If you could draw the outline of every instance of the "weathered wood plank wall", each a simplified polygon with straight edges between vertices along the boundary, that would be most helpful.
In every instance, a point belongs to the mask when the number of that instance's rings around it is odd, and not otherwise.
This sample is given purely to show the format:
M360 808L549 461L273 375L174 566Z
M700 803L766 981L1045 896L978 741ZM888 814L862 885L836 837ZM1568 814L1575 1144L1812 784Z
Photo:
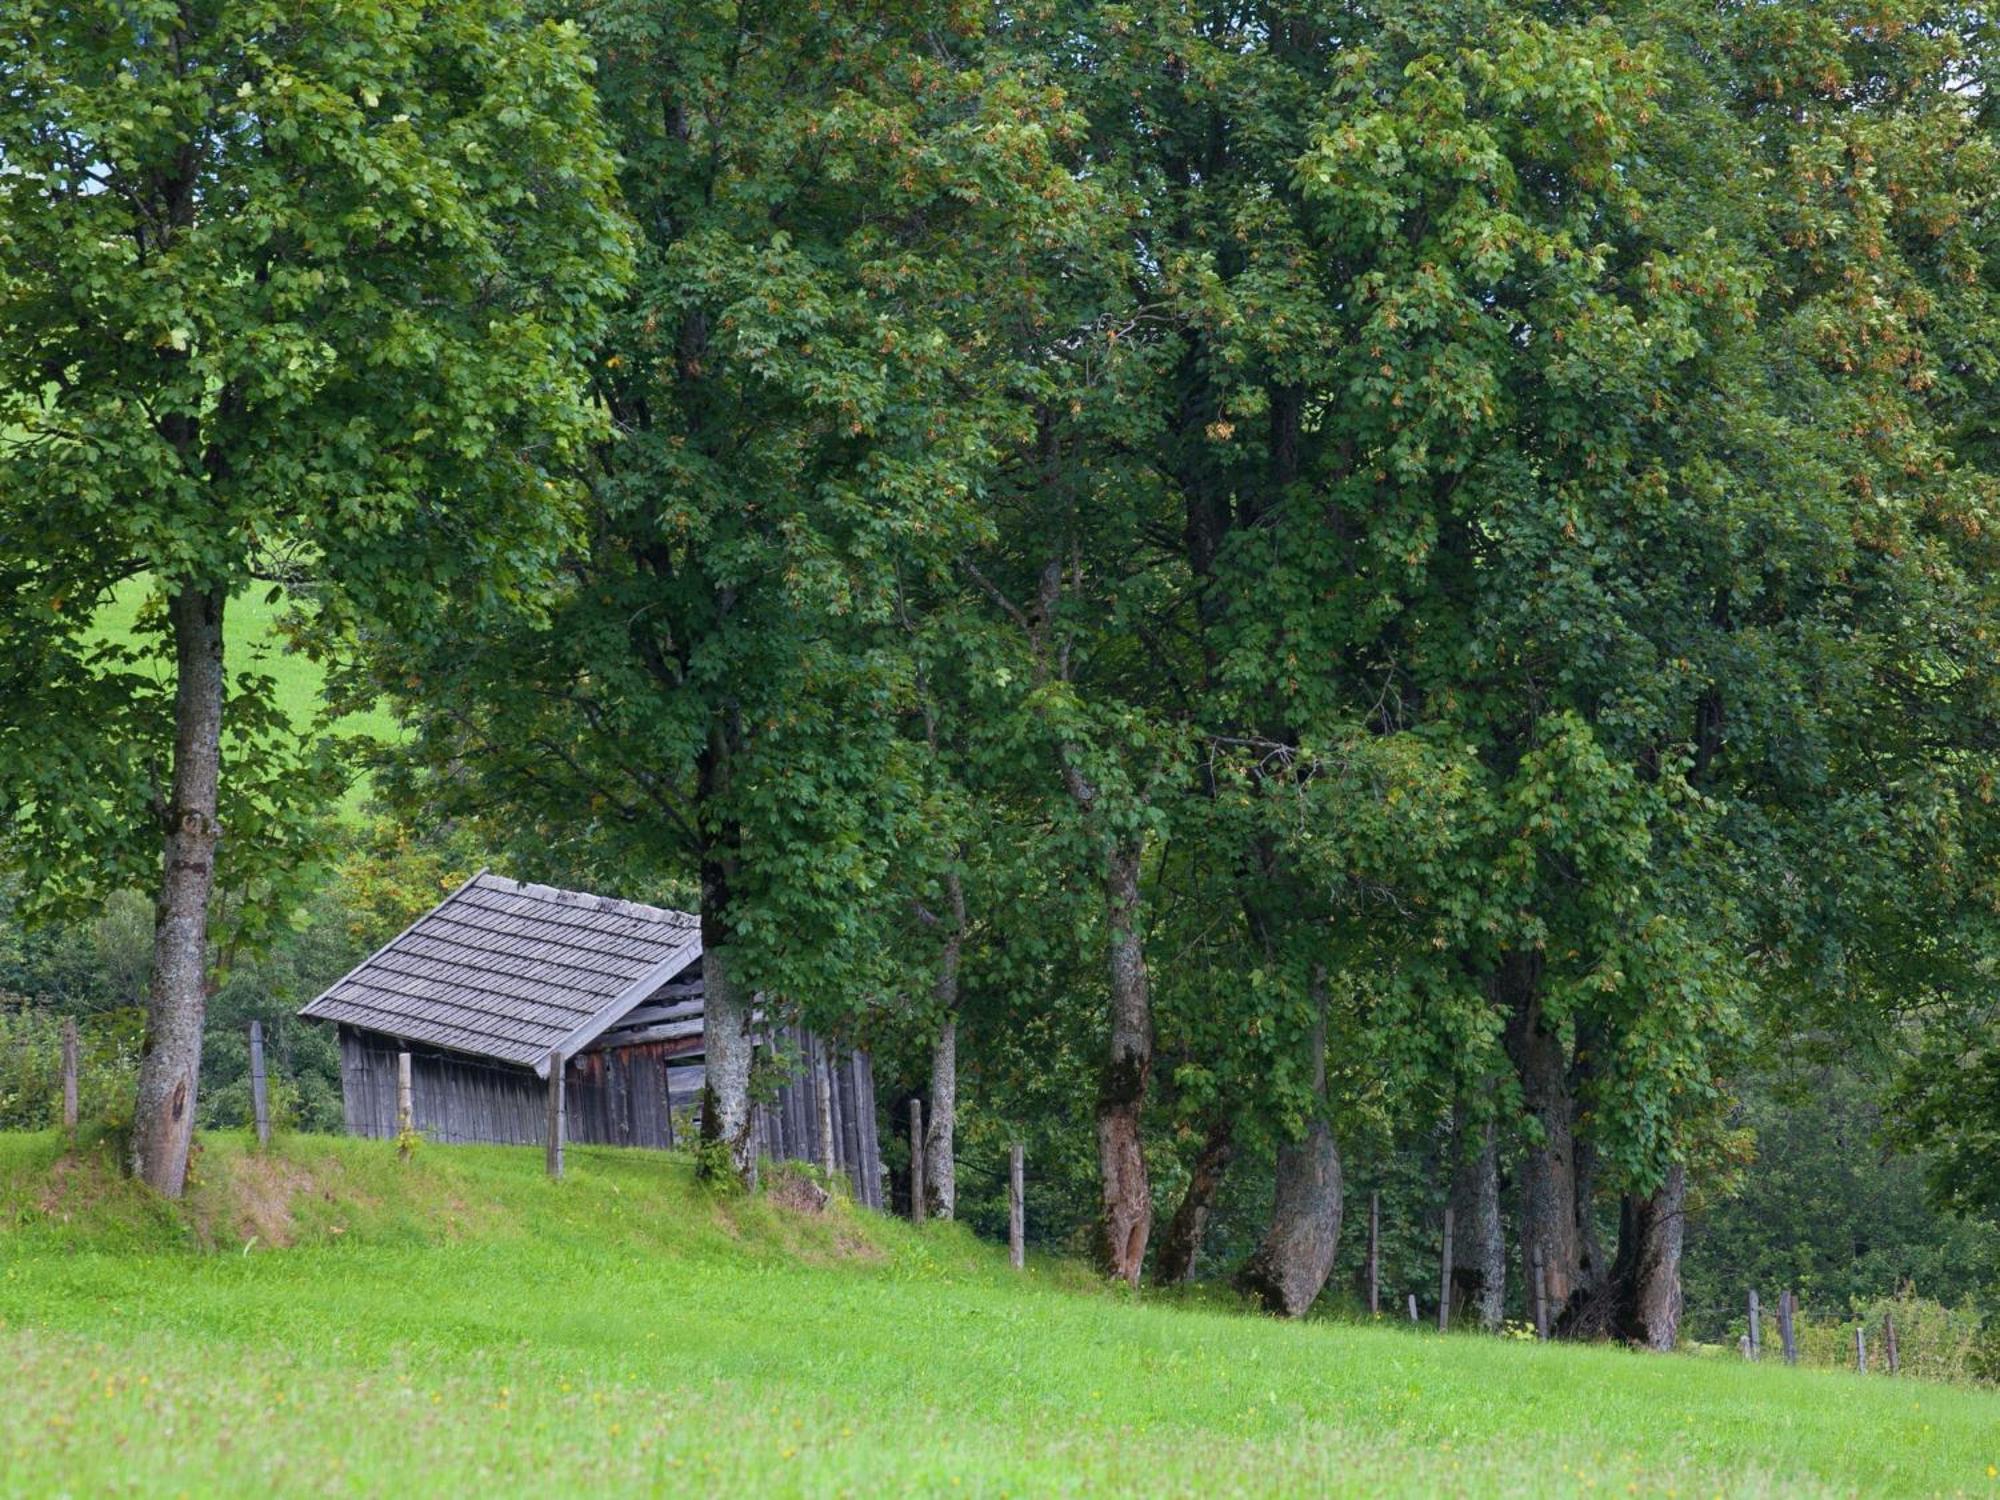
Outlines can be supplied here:
M568 1140L575 1143L670 1149L693 1124L704 1079L697 1035L659 1038L593 1049L569 1060L565 1075ZM884 1192L872 1064L865 1052L844 1053L795 1026L777 1036L794 1065L792 1075L762 1113L760 1146L773 1159L818 1161L821 1080L826 1080L837 1169L848 1177L856 1201L880 1209ZM411 1049L414 1127L428 1139L447 1144L480 1143L546 1145L547 1085L530 1070L433 1050ZM343 1026L340 1033L344 1109L349 1134L391 1140L397 1133L397 1040Z

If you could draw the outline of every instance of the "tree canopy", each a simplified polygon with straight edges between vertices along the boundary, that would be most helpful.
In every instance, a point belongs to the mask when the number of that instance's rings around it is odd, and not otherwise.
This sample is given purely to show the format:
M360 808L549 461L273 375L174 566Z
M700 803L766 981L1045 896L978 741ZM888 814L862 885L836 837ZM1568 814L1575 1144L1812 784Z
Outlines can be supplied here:
M1538 1278L1559 1332L1673 1344L1685 1221L1736 1182L1768 1117L1742 1102L1779 1053L1903 1076L1887 1115L1959 1207L1993 1209L1992 1100L1954 1080L1994 1077L1996 608L1993 26L1977 8L1942 5L1345 3L845 7L580 0L534 22L499 4L10 12L0 188L4 657L0 808L46 902L136 877L164 827L171 883L190 802L157 791L174 729L221 745L220 813L252 879L280 866L310 750L206 661L229 597L273 577L353 694L393 700L411 736L382 780L404 820L455 826L534 871L700 907L711 1171L749 1171L757 1007L869 1045L926 1113L927 1212L954 1214L958 1146L1031 1131L1088 1214L1103 1269L1130 1282L1187 1280L1213 1245L1262 1306L1302 1314L1340 1264L1346 1183L1422 1170L1461 1226L1449 1294L1490 1324ZM139 573L157 582L167 686L92 634L92 603Z
M286 831L311 791L257 675L227 676L222 627L228 601L252 586L296 595L304 633L335 642L364 628L421 634L445 599L455 608L533 596L574 512L564 493L596 419L577 362L626 256L585 50L574 26L525 19L509 4L380 4L13 4L0 11L0 428L0 688L10 707L0 738L0 830L44 897L159 881L158 952L133 1156L149 1182L178 1193L192 1124L215 861L245 885L296 862ZM93 629L94 608L123 580L148 580L160 602L139 645L105 643Z

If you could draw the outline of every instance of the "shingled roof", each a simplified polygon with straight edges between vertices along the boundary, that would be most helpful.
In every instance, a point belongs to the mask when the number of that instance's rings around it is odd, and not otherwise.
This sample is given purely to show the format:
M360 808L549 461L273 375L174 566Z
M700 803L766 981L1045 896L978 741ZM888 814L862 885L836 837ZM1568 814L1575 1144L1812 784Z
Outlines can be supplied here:
M301 1014L458 1052L536 1068L544 1076L551 1049L571 1055L702 956L698 918L673 910L509 880L483 871L304 1007Z

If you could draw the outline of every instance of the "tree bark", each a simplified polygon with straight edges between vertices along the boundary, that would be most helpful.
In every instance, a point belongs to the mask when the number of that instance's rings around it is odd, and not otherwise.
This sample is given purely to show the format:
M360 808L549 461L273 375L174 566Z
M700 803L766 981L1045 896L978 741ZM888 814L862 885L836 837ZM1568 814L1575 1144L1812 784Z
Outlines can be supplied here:
M1285 1143L1277 1153L1276 1192L1271 1223L1262 1242L1238 1274L1238 1286L1257 1300L1268 1311L1285 1317L1302 1317L1317 1297L1332 1269L1342 1217L1342 1180L1340 1155L1327 1122L1315 1119L1303 1141Z
M1489 1120L1478 1135L1479 1150L1475 1154L1458 1156L1450 1195L1456 1228L1452 1273L1453 1316L1471 1316L1486 1330L1497 1330L1504 1322L1505 1250L1501 1219L1496 1126Z
M1142 1147L1141 1116L1150 1078L1153 1039L1149 989L1141 929L1140 884L1142 844L1120 840L1107 853L1105 881L1108 961L1111 1005L1109 1051L1100 1083L1096 1119L1102 1201L1099 1240L1100 1263L1108 1274L1137 1287L1152 1222L1150 1181Z
M747 1182L753 1163L749 1085L754 1049L752 998L742 995L730 969L730 952L725 932L716 934L720 941L711 941L707 911L703 913L704 1080L701 1137L704 1143L726 1142L734 1171Z
M1085 824L1104 840L1103 869L1106 954L1110 997L1109 1044L1100 1079L1096 1110L1101 1202L1095 1247L1100 1268L1137 1288L1152 1223L1151 1187L1142 1144L1142 1114L1152 1067L1153 1029L1142 925L1141 881L1144 835L1105 830L1099 789L1083 769L1079 746L1059 735L1055 748L1063 783ZM1057 553L1043 566L1030 632L1043 680L1068 680L1068 643L1056 644L1053 635L1063 583L1062 559ZM1053 441L1053 426L1044 413L1044 446Z
M1618 1255L1610 1280L1615 1293L1613 1331L1617 1336L1646 1349L1670 1353L1676 1346L1683 1304L1680 1271L1685 1222L1686 1168L1676 1163L1657 1192L1643 1199L1628 1195L1622 1205Z
M956 1040L960 974L965 928L965 904L962 879L955 870L946 874L946 891L951 910L952 925L941 952L933 998L942 1017L933 1047L924 1148L924 1158L928 1216L949 1220L955 1216L955 1133L957 1082Z
M1569 1062L1560 1036L1546 1024L1539 997L1540 961L1535 954L1509 953L1494 980L1508 1015L1504 1038L1506 1049L1516 1068L1527 1113L1539 1128L1540 1140L1528 1143L1521 1160L1521 1226L1524 1275L1532 1285L1534 1250L1542 1251L1551 1326L1561 1328L1571 1307L1580 1305L1595 1283L1597 1266L1589 1254L1583 1229L1588 1203L1579 1204L1573 1097L1569 1080Z
M756 1153L749 1088L754 1052L754 996L742 994L732 964L736 858L741 835L726 813L732 780L735 740L730 716L725 712L711 719L708 740L698 763L698 794L705 808L712 810L700 861L703 998L704 1079L700 1133L703 1144L726 1143L731 1168L742 1182L751 1181Z
M1602 1286L1611 1258L1605 1255L1594 1209L1599 1172L1598 1154L1592 1142L1575 1131L1575 1102L1582 1097L1582 1070L1572 1069L1569 1092L1572 1106L1573 1207L1580 1261L1579 1282L1586 1294Z
M132 1144L132 1169L139 1178L164 1195L178 1198L184 1189L193 1130L207 992L207 926L219 832L220 742L225 691L223 632L225 591L182 585L168 602L176 659L175 742L170 803L165 813L162 881L156 911L153 970L149 989L147 1025L139 1072Z
M1593 1141L1576 1130L1576 1124L1594 1081L1595 1061L1602 1039L1592 1030L1582 1030L1576 1038L1576 1056L1568 1075L1568 1091L1572 1107L1574 1206L1583 1285L1587 1291L1602 1287L1612 1258L1605 1253L1595 1211L1597 1185L1599 1178L1599 1155Z
M1323 1289L1334 1262L1343 1213L1342 1168L1338 1148L1325 1117L1326 1093L1325 1062L1326 999L1320 977L1319 1009L1312 1036L1316 1114L1303 1140L1284 1143L1277 1154L1273 1216L1261 1243L1238 1273L1237 1285L1270 1312L1287 1317L1303 1316Z
M957 1023L955 1017L946 1016L933 1043L923 1156L928 1216L949 1220L955 1215L955 1167L956 1041Z
M1185 1192L1165 1232L1155 1266L1155 1281L1161 1285L1183 1285L1191 1283L1213 1205L1234 1150L1234 1115L1224 1111L1213 1117L1196 1158Z

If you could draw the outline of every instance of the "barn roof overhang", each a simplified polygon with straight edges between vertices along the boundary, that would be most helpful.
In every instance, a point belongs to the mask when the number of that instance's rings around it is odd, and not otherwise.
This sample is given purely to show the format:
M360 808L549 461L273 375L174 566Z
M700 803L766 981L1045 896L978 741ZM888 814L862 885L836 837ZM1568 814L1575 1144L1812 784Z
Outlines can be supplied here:
M698 919L687 913L545 886L518 883L482 870L306 1005L299 1014L524 1067L546 1078L551 1051L567 1057L583 1049L636 1006L698 962L702 954Z

